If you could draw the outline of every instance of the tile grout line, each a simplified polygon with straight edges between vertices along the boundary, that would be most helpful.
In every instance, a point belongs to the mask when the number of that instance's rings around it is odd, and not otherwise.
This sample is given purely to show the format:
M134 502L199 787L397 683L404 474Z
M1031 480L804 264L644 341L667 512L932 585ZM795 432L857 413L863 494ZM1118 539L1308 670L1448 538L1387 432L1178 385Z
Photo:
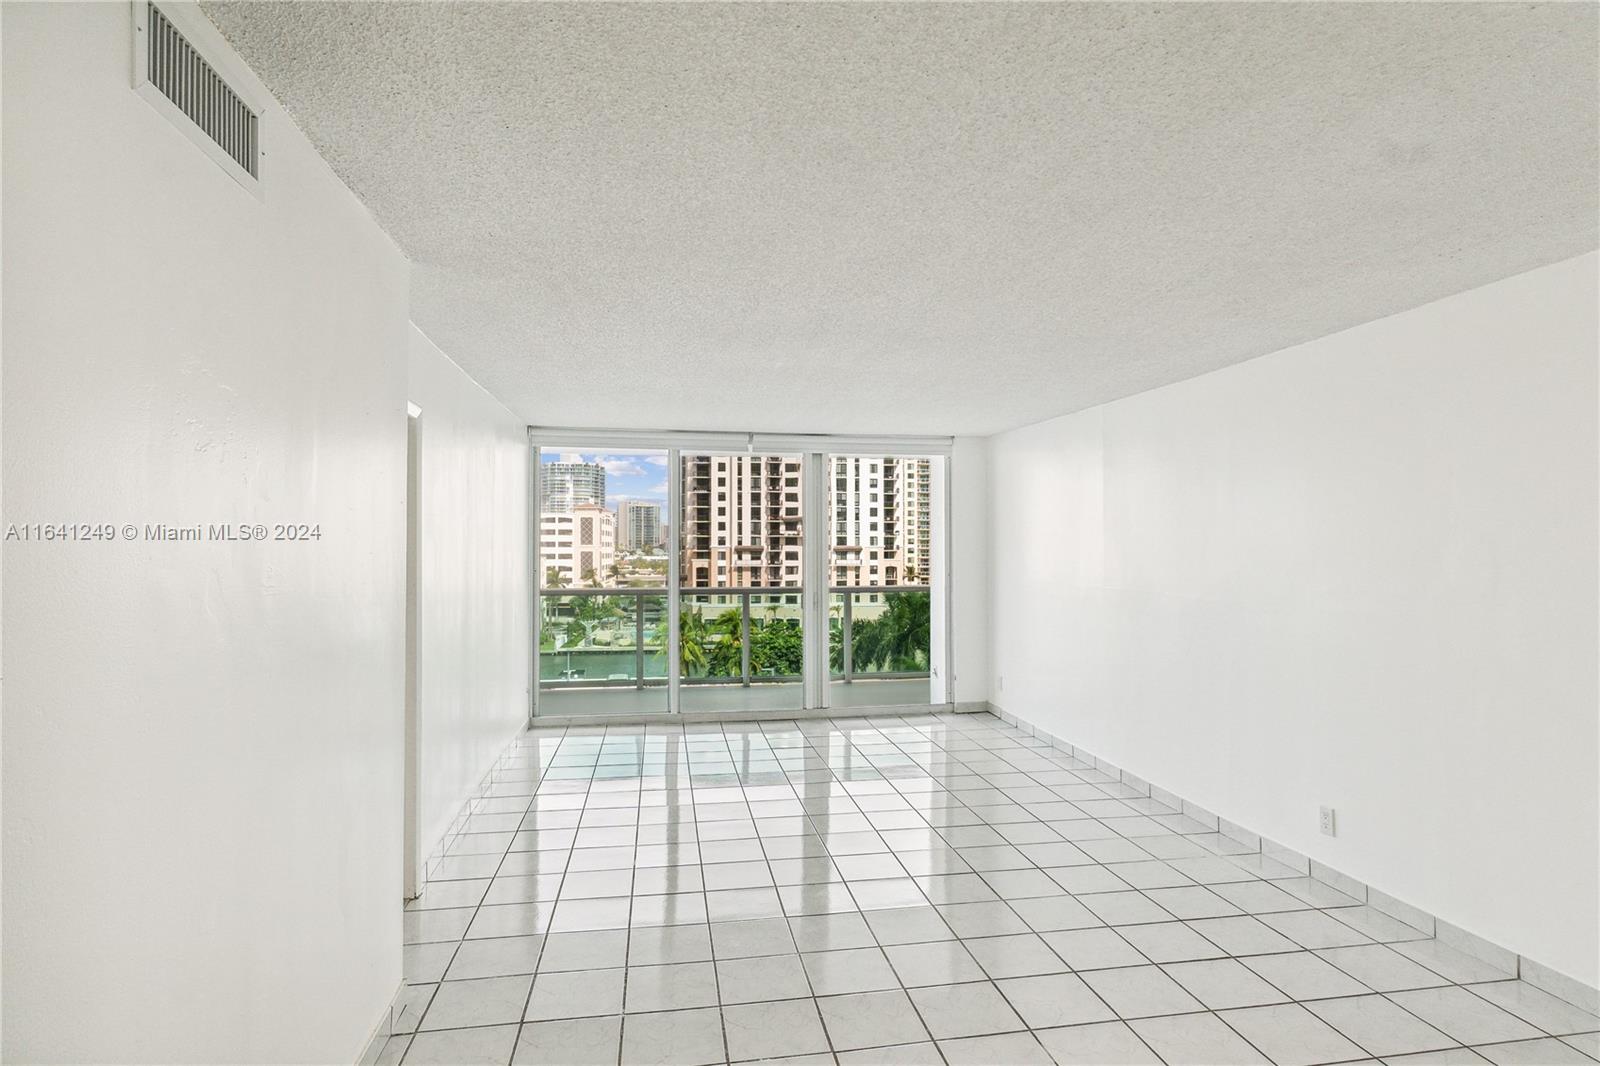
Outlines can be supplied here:
M992 706L991 711L997 718L1018 730L1047 742L1051 747L1091 761L1096 767L1116 771L1117 780L1131 779L1145 786L1148 796L1158 790L1179 799L1185 812L1191 807L1219 823L1216 832L1250 848L1247 854L1258 854L1265 858L1288 855L1307 865L1307 875L1349 895L1349 886L1360 886L1362 902L1409 925L1406 919L1390 913L1371 901L1371 895L1376 892L1387 904L1412 915L1426 918L1434 928L1433 937L1444 942L1437 932L1439 925L1453 930L1452 939L1459 938L1473 947L1452 943L1446 945L1493 965L1499 965L1478 952L1500 953L1512 959L1515 967L1510 976L1515 979L1526 980L1534 987L1571 1005L1592 1013L1600 1002L1600 992L1563 973L1466 930L1324 863L1286 847L1154 785L1148 781L1036 727L1032 723ZM1226 832L1219 827L1224 824L1253 839L1246 840ZM1529 969L1538 975L1538 980L1530 980Z
M863 792L857 793L848 791L848 780L838 777L837 768L830 762L828 750L817 749L814 738L819 735L833 735L842 731L835 727L830 729L828 733L809 732L801 729L795 729L796 739L801 743L783 746L785 748L772 748L770 738L766 736L765 729L756 730L756 735L761 735L764 741L762 745L763 749L774 754L772 761L779 768L775 771L756 771L756 773L765 772L772 772L781 773L785 779L786 785L795 795L797 799L801 804L801 817L806 825L811 826L814 830L815 826L812 820L815 816L804 809L804 801L799 799L801 795L801 787L808 783L803 779L806 775L818 772L806 769L812 762L812 756L816 757L818 769L827 771L827 777L817 777L814 782L831 786L837 784L840 790L850 799L851 805L854 809L854 814L863 818L867 823L870 831L874 836L879 846L884 849L883 851L867 853L850 853L849 857L860 854L888 855L903 874L908 875L908 879L916 886L922 896L926 899L928 908L940 918L944 918L943 912L938 910L939 905L932 902L931 898L927 898L927 886L921 881L917 879L918 875L912 874L899 857L903 853L895 851L892 845L883 837L883 833L888 831L881 828L872 820L872 815L876 813L885 813L891 811L908 808L914 814L921 816L922 808L910 802L907 798L908 794L905 790L894 785L894 777L885 773L874 764L872 755L868 754L864 756L867 766L871 768L877 780L889 782L888 791L880 792ZM1014 743L995 743L987 745L978 745L974 747L963 746L952 751L931 738L925 731L907 723L903 718L897 717L892 721L897 724L889 726L898 733L902 730L920 734L924 737L925 742L928 747L936 749L936 753L931 753L925 756L926 761L920 761L917 756L907 751L894 736L883 732L883 723L881 719L874 724L874 720L868 719L863 721L871 727L882 743L893 749L902 757L908 760L909 764L917 767L920 772L920 778L934 781L935 789L921 790L910 795L932 795L936 792L940 793L949 801L973 813L978 819L978 824L1001 836L1005 835L1003 831L994 829L996 825L1004 825L1013 824L1018 825L1038 823L1049 828L1048 824L1036 818L1032 818L1011 823L998 823L992 822L981 813L980 809L971 807L958 798L953 790L947 787L943 782L953 776L960 777L970 776L975 777L984 782L988 787L984 790L995 792L998 796L1005 797L1007 786L998 786L989 781L985 773L995 774L993 773L1007 774L1014 773L1031 782L1038 787L1049 788L1053 787L1042 785L1034 779L1030 770L1014 770L1004 771L992 769L987 771L973 771L965 759L961 758L960 754L965 753L970 758L972 752L977 751L982 755L977 761L985 761L1005 763L1010 762L1002 755L996 755L996 752L1017 749L1026 750L1034 746ZM714 783L709 782L703 787L713 790L721 788L730 788L737 787L740 791L740 805L749 816L749 822L751 829L755 830L755 835L751 837L732 837L724 838L729 841L740 840L754 840L763 857L768 878L771 883L772 891L778 900L780 913L786 924L792 923L792 917L787 914L783 901L782 890L786 886L794 889L797 895L804 896L806 887L805 883L789 886L778 885L776 872L772 868L772 860L771 855L767 853L766 841L775 838L760 833L759 820L750 806L751 802L747 793L742 790L748 787L769 787L764 784L751 782L748 777L752 772L750 768L750 745L747 739L745 749L743 761L743 770L730 775L701 775L711 777L721 777L732 776L735 780L736 784L728 784L720 782ZM865 917L871 910L893 910L905 908L869 908L866 912L860 909L860 900L855 898L858 892L854 886L855 882L863 882L884 879L871 877L851 878L845 875L835 867L835 858L825 852L829 860L829 865L833 875L839 877L838 881L822 882L831 885L842 885L845 893L856 904L856 909L852 911L832 912L825 913L845 913L857 915L865 926L875 948L881 956L887 957L882 944L878 938L877 934ZM636 802L633 825L634 849L634 865L630 872L630 882L631 890L629 894L630 900L630 912L625 934L628 946L625 950L624 967L629 966L628 958L631 954L632 931L634 927L633 916L633 909L634 898L638 895L637 888L637 851L641 830L641 825L654 823L644 823L639 820L639 815L642 810L643 792L642 785L639 789L633 790L639 793L639 798ZM595 754L593 762L588 765L589 772L586 781L586 792L582 806L579 811L579 825L574 831L572 846L566 849L566 857L562 864L564 870L570 871L570 863L573 851L581 850L578 846L578 833L585 828L582 824L584 814L590 809L588 805L590 799L595 793L593 786L598 781L603 780L598 774L599 761L603 752L606 730L601 730L601 746ZM1232 910L1237 912L1234 917L1248 918L1260 924L1259 915L1265 913L1300 913L1313 912L1322 914L1329 910L1350 909L1347 907L1342 907L1335 905L1325 907L1310 903L1305 900L1299 901L1308 905L1293 912L1251 911L1233 904L1225 897L1217 896L1219 900L1230 905ZM686 743L681 759L674 759L671 765L675 775L678 771L680 763L688 765L690 782L689 787L691 810L695 808L694 797L695 787L693 783L694 776L693 767L695 746ZM1029 932L1025 934L1015 934L1018 935L1028 935L1042 940L1039 930L1035 929L1027 920L1018 914L1012 904L1018 900L1031 897L1006 897L1002 896L987 902L999 902L1005 904L1005 911L1012 915L1013 919L1020 922ZM647 732L638 735L641 739L635 743L635 753L636 757L634 764L637 768L635 772L640 775L642 781L646 758L649 752L648 738L652 735ZM902 807L892 807L862 808L861 803L861 798L876 795L888 796L892 794ZM818 1002L819 998L815 993L815 988L808 971L804 969L803 959L799 959L801 952L798 944L792 944L794 951L793 955L801 964L808 988L812 991L810 998L814 1010L819 1006ZM797 767L790 768L785 761L776 756L778 751L792 751L801 750L802 748L812 754L799 756L799 763ZM1468 991L1473 993L1474 998L1497 1010L1504 1010L1495 1003L1478 994L1475 990L1467 986L1445 978L1447 983L1444 987L1450 988L1459 987L1467 987ZM715 891L706 888L705 877L705 869L707 865L720 865L718 864L705 864L703 852L697 855L699 860L696 865L701 875L701 895L705 896L708 891ZM1240 872L1251 875L1248 883L1259 883L1271 885L1274 879L1265 877L1242 866ZM494 878L493 875L490 879L490 887L486 887L483 894L474 909L473 922L484 906L493 906L486 902L487 895L491 892ZM732 760L732 747L728 739L730 735L725 729L719 728L715 733L722 738L722 749L728 754L730 763ZM1235 961L1244 958L1258 957L1262 955L1281 954L1281 952L1273 952L1239 955L1231 954L1217 945L1219 949L1224 951L1223 958ZM1202 940L1207 939L1203 933L1189 926L1189 922L1196 920L1179 918L1173 915L1175 920L1171 923L1164 922L1159 924L1173 924L1182 925L1193 933L1200 936ZM712 958L711 963L713 970L714 977L717 983L717 997L720 1010L721 1000L720 977L716 965L716 955L713 944L712 949ZM1020 856L1030 864L1026 869L1030 871L1045 873L1046 877L1050 876L1045 867L1039 866L1038 861L1033 859L1024 853ZM505 851L501 853L501 857L496 869L496 876L503 867L507 856L514 845L516 835L515 832L507 843ZM1377 995L1402 1010L1426 1024L1426 1019L1422 1019L1409 1011L1402 1005L1390 999L1387 994L1375 991L1369 994ZM990 985L1007 1005L1011 1006L1009 999L995 982L995 978L987 978L983 983ZM1156 963L1152 961L1151 965L1165 976L1169 980L1174 980L1166 970L1166 966L1175 965L1175 962L1163 963ZM932 768L933 764L939 763L941 759L955 763L961 770L953 773L947 764L937 771ZM459 951L462 944L466 938L466 931L470 931L471 924L470 921L468 927L457 942L455 951L452 952L452 961L447 965L445 973L447 974L449 965L453 965L456 951ZM950 729L949 725L941 722L937 716L928 716L934 719L932 724L941 726L959 736L964 734L962 729ZM1378 941L1373 944L1371 937L1363 937L1369 942L1364 946L1373 947L1384 947L1393 950L1390 946L1394 941ZM1281 988L1252 970L1255 977L1280 994L1284 994ZM1067 968L1067 973L1074 975L1084 972L1092 972L1096 969L1106 969L1104 968L1092 968L1088 971L1080 971L1074 968L1063 959L1059 959ZM1123 926L1104 924L1091 928L1103 928L1117 936L1117 930L1129 924L1124 922ZM1124 836L1119 833L1115 838L1104 838L1108 839L1119 839L1128 841L1136 849L1143 851L1136 839ZM953 938L953 943L964 944L966 940L987 939L987 936L962 937L958 935ZM968 866L968 873L975 875L978 879L987 885L989 880L983 876L984 871L974 869ZM1188 886L1187 887L1199 889L1207 892L1214 896L1218 895L1211 890L1211 884L1201 883ZM534 782L535 795L542 790L546 780L550 780L541 775L539 779ZM552 762L559 753L561 745L568 739L564 732L562 738L558 741L557 747L551 755ZM1169 826L1163 826L1165 834L1175 836L1180 838L1186 835L1173 829ZM929 823L929 830L941 839L945 841L944 835L940 828ZM911 1000L913 1010L917 1013L919 1020L926 1030L926 1020L922 1018L920 1010L916 1006L915 1001ZM696 830L696 843L697 853L700 852L699 845L699 819L695 818L694 822ZM1426 972L1429 968L1408 956L1403 956L1410 962ZM519 1019L518 1040L513 1046L513 1050L520 1045L521 1026L526 1024L525 1019ZM833 1047L831 1035L824 1024L823 1029L824 1036L831 1048ZM531 797L529 803L524 809L525 815L535 807L537 801ZM945 849L955 854L959 860L959 849L951 847L947 840L944 845ZM707 930L708 945L710 940L710 916L708 908L705 925ZM903 980L896 974L896 980L900 982L900 993L905 994L909 991L905 986ZM1145 895L1146 890L1134 886L1131 890L1144 898L1150 898ZM1093 865L1103 868L1116 864L1096 860ZM1306 1002L1315 1002L1319 1000L1294 1000L1291 996L1290 1003L1297 1005L1302 1005ZM1058 953L1053 946L1046 942L1045 946L1053 956L1059 957ZM1326 949L1305 949L1303 945L1298 945L1304 953L1314 955L1316 951ZM560 908L560 902L562 898L558 889L558 897L553 909L557 913ZM1104 1000L1092 986L1087 986L1091 992L1104 1004ZM920 876L925 877L931 877L942 876L934 872L931 866L929 872ZM530 978L530 997L532 983L536 978L539 964L535 962L535 975ZM1026 845L1011 842L1008 837L1006 846L1014 848ZM1216 1014L1215 1010L1208 1008L1203 1012L1184 1012L1188 1014L1209 1013ZM1016 802L1006 797L1007 802L997 806L1015 806ZM1078 894L1066 891L1062 894L1068 898L1077 898ZM728 1056L731 1058L733 1051L725 1042L724 1046ZM1533 1030L1538 1032L1543 1030L1543 1026L1529 1025ZM1153 898L1149 901L1159 909L1165 910ZM689 736L698 734L702 731L697 730L695 734L685 733L677 734L686 738ZM767 723L767 725L781 728L785 723ZM666 820L662 824L670 826L676 824L674 820ZM1336 962L1330 962L1324 958L1324 962L1333 965L1336 969L1340 969ZM1349 997L1322 997L1326 999L1357 998L1353 996ZM1249 1039L1240 1031L1240 1038L1250 1043ZM1009 872L1005 870L992 870L986 872L997 873ZM1217 856L1225 861L1233 861L1227 856ZM1365 984L1352 975L1352 979L1358 984ZM797 773L801 776L802 781L796 782L795 777ZM831 818L834 812L828 810L825 816ZM961 826L945 826L944 829L961 828ZM1237 1008L1224 1008L1242 1010L1251 1008L1248 1006ZM441 974L441 979L438 984L442 986L445 974ZM755 1001L758 1002L781 1002L785 1000L774 1000L772 1001ZM519 832L537 832L537 830L519 830ZM1069 756L1075 761L1080 761L1076 755ZM1157 857L1150 861L1166 862ZM1108 826L1104 827L1116 832L1115 827ZM743 733L748 738L751 734L748 730ZM597 811L609 809L602 807L593 809ZM1031 1027L1024 1030L1018 1030L1018 1032L1023 1031L1032 1032ZM818 834L820 840L826 840L825 836ZM1085 820L1095 821L1092 815ZM864 780L852 776L850 780ZM801 836L808 836L812 834L802 832ZM1149 886L1158 890L1163 886ZM1481 984L1485 982L1470 982L1470 984ZM998 845L972 845L976 846L1000 846ZM603 825L589 828L605 828ZM1003 736L998 729L993 731ZM743 819L732 819L732 821L743 821ZM692 927L701 923L690 923ZM992 885L988 890L993 894ZM1357 935L1361 935L1360 930L1356 930ZM1101 893L1088 893L1089 896ZM1175 982L1181 988L1181 982ZM1524 1018L1519 1020L1527 1024ZM619 1039L619 1057L621 1055ZM1515 1018L1515 1013L1508 1016ZM1143 954L1135 948L1136 953ZM1015 787L1026 787L1019 784ZM1545 1034L1552 1037L1556 1034ZM726 1041L726 1035L724 1031L724 1041ZM1114 782L1118 779L1108 779ZM800 916L805 916L803 910ZM1105 1004L1108 1010L1110 1004ZM994 934L1003 936L1008 934ZM1278 880L1287 880L1282 877ZM524 1007L524 1016L527 1011ZM792 759L787 763L793 763ZM1056 766L1062 766L1058 762ZM547 767L551 764L543 764ZM741 860L729 860L736 862ZM1149 924L1147 923L1134 923L1138 924ZM493 939L491 938L478 938L482 939ZM1439 977L1445 977L1440 973ZM438 990L436 986L435 996ZM1230 1031L1234 1028L1230 1025ZM951 809L944 806L946 810ZM1223 1018L1225 1024L1227 1019ZM1247 883L1242 880L1240 883ZM1118 936L1119 940L1124 939ZM843 732L848 733L848 729ZM664 770L666 765L664 760ZM670 839L666 842L670 844ZM1289 1004L1279 1004L1280 1006ZM934 1047L938 1047L937 1042ZM669 869L672 867L663 867ZM1264 1006L1273 1006L1269 1004ZM1447 1036L1449 1034L1440 1034ZM707 730L703 732L711 732ZM1041 747L1049 747L1041 745ZM926 822L926 818L922 819ZM1422 989L1425 991L1430 989ZM1457 1046L1461 1046L1458 1042Z

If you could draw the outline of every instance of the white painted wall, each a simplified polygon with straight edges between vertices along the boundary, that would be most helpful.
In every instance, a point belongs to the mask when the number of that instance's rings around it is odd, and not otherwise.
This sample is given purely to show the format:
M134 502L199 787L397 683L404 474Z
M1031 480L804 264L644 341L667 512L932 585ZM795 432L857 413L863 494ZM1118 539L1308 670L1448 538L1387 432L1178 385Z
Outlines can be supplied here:
M482 389L415 327L410 327L408 399L421 408L422 507L418 677L419 695L422 854L428 855L511 738L525 726L528 717L531 644L527 526L529 448L526 424Z
M3 1057L8 1061L353 1062L397 987L401 969L400 858L407 262L275 106L267 113L267 198L257 203L130 89L128 5L3 5L4 522L320 523L322 540L302 543L7 543L4 555Z
M993 699L999 706L1186 798L1482 936L1595 986L1597 929L1597 575L1596 254L1584 255L1212 374L996 437L992 446ZM1317 807L1338 809L1339 837L1318 835Z

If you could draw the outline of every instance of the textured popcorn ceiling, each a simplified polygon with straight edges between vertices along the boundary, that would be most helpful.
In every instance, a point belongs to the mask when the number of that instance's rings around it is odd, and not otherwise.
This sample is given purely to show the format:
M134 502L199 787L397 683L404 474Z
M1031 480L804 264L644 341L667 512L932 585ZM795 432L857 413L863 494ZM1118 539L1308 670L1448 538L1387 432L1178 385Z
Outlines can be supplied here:
M1176 381L1596 247L1596 6L1591 4L733 5L207 3L207 12L414 261L413 318L470 373L534 424L862 432L990 433Z

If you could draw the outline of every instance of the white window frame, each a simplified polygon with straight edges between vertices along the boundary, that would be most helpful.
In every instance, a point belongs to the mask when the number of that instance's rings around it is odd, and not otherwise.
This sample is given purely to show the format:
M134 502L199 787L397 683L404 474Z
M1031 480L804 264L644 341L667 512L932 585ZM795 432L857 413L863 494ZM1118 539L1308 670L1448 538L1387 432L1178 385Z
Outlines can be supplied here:
M682 535L681 459L684 453L800 455L804 474L800 505L805 539L802 548L802 573L813 577L803 585L804 710L796 713L810 715L829 712L828 612L832 573L828 565L829 539L827 535L833 471L830 461L836 457L898 455L941 459L945 505L941 533L945 564L939 577L943 586L943 667L938 676L945 709L954 707L954 635L951 587L951 437L734 433L682 431L642 431L529 426L529 552L531 641L528 724L538 720L542 568L539 506L541 453L547 450L665 451L667 455L668 513L674 541ZM668 582L668 706L665 716L655 711L638 716L655 720L682 716L679 673L680 575L677 561L679 545L669 545ZM852 717L871 712L871 707L842 708ZM930 710L941 706L930 700Z

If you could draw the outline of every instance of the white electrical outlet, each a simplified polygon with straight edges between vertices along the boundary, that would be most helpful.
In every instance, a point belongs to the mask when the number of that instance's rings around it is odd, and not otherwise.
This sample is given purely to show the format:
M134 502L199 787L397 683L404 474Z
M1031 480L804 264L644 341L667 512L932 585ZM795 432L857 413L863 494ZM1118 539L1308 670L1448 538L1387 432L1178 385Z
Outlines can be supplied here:
M1323 835L1336 836L1336 826L1335 809L1328 807L1320 807L1319 823L1320 831Z
M996 681L997 691L1004 691L1004 679L1003 675L998 675Z

